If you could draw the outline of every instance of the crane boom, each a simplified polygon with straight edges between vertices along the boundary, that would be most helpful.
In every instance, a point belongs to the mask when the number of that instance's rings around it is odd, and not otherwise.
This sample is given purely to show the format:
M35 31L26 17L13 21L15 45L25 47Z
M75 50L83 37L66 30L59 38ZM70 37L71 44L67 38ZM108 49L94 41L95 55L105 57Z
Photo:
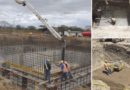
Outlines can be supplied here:
M53 36L59 40L63 40L62 39L61 35L57 32L56 31L53 27L48 24L45 18L42 17L39 13L30 3L25 1L26 0L15 0L18 4L22 4L23 6L27 6L33 13L34 14L35 14L38 19L42 22L51 33Z
M39 13L30 3L26 2L26 0L14 0L19 4L20 4L24 6L27 6L36 16L46 27L51 33L55 38L63 42L62 55L61 59L64 60L65 58L65 52L66 44L66 40L62 37L61 36L57 31L56 33L56 30L47 23L46 19L42 17Z

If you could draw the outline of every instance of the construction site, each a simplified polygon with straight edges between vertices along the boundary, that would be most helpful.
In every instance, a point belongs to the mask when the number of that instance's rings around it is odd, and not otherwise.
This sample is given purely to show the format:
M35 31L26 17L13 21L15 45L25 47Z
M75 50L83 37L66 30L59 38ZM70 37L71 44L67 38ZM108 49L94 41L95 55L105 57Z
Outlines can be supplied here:
M129 58L130 50L130 39L115 39L108 38L104 39L94 39L92 42L93 46L92 47L92 58L93 56L92 67L93 67L92 70L93 75L92 86L93 90L130 90L130 77L129 79L130 73L130 56ZM106 64L108 65L106 70Z
M30 36L29 34L25 35L25 32L22 36L22 33L18 34L12 34L8 33L10 34L1 34L0 37L0 58L1 64L0 68L1 72L0 71L1 77L3 77L9 79L10 83L16 84L15 85L19 88L21 87L25 89L22 90L49 90L47 89L47 82L48 81L44 80L44 60L47 59L51 62L52 66L51 75L51 81L52 83L50 87L48 87L52 89L50 90L76 90L75 88L79 86L85 85L87 88L90 84L90 70L91 72L90 65L90 60L91 56L90 47L90 40L82 39L84 38L79 39L73 38L67 40L67 45L65 53L65 60L67 60L71 65L72 72L74 77L75 80L76 78L76 82L74 82L70 79L63 82L62 82L60 78L62 74L58 62L61 61L62 55L62 44L56 40L52 37L41 34L34 34ZM21 90L19 89L9 89L10 90ZM7 89L5 89L5 90L9 90ZM68 82L67 84L65 83Z
M46 19L42 17L39 13L30 3L26 2L26 0L16 0L16 3L20 4L22 6L26 6L43 24L49 32L50 33L44 33L40 31L36 30L14 30L10 28L6 29L0 28L0 89L3 90L90 90L91 84L91 37L77 36L69 36L60 35L53 27L48 24ZM65 61L69 63L71 72L73 78L69 78L62 80L61 78L63 77L63 73L60 66L61 61ZM51 66L50 77L50 81L45 79L45 74L50 75L45 72L47 66L47 61L49 62Z
M106 38L110 37L109 38L113 37L114 38L120 38L122 37L127 38L130 36L126 33L130 33L130 26L129 28L130 22L130 9L129 11L130 5L130 1L128 0L93 0L93 34L94 38Z

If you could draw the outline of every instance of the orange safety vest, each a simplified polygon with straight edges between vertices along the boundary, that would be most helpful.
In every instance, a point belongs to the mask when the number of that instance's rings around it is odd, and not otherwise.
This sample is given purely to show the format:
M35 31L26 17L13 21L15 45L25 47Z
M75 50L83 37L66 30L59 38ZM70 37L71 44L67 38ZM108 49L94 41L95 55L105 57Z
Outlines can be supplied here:
M63 72L68 72L67 66L64 64L62 65L64 65Z
M66 61L65 65L66 63L68 71L70 71L70 66Z

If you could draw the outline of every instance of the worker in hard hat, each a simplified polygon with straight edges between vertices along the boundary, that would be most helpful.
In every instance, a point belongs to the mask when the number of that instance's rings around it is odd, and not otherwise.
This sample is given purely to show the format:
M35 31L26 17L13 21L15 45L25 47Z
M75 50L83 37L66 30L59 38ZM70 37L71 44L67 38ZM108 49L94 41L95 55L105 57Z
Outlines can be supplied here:
M49 61L50 60L44 60L44 70L45 80L48 80L49 83L51 83L51 65Z
M68 70L66 64L65 65L64 61L60 61L60 66L62 74L62 75L61 79L62 81L67 79L68 75Z
M71 73L70 64L66 61L64 61L65 66L66 65L68 72L68 78L73 78L72 74Z
M110 75L112 73L111 66L111 65L106 59L104 63L104 68L106 72L107 75Z

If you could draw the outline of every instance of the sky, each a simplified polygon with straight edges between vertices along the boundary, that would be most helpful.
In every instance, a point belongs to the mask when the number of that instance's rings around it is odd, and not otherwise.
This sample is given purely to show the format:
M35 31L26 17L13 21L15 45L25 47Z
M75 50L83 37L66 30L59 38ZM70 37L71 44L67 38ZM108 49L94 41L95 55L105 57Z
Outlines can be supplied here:
M67 25L68 26L75 26L84 28L91 25L91 0L26 0L33 5L34 8L38 10L41 15L46 18L49 24L53 26ZM36 17L27 7L23 7L23 6L16 3L15 0L0 0L0 21L6 21L13 25L18 25L18 24L26 27L27 26L33 25L36 26L42 25L42 24Z

